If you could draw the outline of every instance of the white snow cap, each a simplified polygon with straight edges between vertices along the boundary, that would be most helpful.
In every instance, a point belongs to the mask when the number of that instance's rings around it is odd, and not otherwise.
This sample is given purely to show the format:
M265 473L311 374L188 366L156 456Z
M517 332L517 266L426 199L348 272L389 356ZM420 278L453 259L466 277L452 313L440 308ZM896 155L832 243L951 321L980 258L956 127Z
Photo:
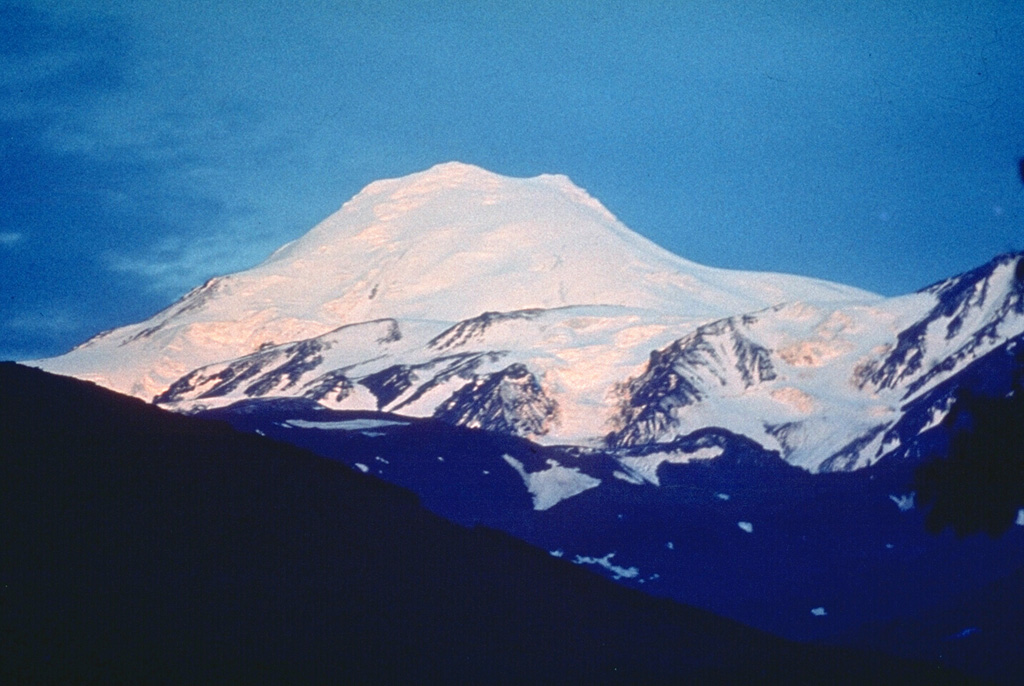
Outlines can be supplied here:
M617 448L663 443L715 426L751 439L797 466L815 470L860 469L891 453L940 420L948 404L923 409L924 423L902 422L907 408L947 378L1024 331L1018 303L1018 257L1009 256L915 294L888 299L845 286L803 277L707 268L674 255L626 228L610 211L564 176L506 177L453 161L409 176L373 182L324 221L250 270L212 279L148 320L96 336L67 355L38 362L43 369L91 380L107 387L183 410L224 405L249 397L303 397L340 410L381 410L414 416L435 416L466 426L516 433L541 442L604 447L607 436ZM613 477L635 484L656 483L663 463L715 457L717 450L706 446L684 453L676 448L623 454ZM568 467L557 466L523 475L541 508L596 485ZM373 379L402 377L399 395L380 393ZM891 495L901 510L913 508L913 495Z
M833 298L865 295L862 291L797 277L760 274L755 284L748 274L707 268L677 257L625 227L601 204L563 175L544 175L527 179L506 178L465 163L450 162L404 178L374 182L305 236L275 252L256 272L287 277L312 268L329 292L318 298L353 322L384 317L461 320L486 312L574 305L614 305L651 308L713 316L745 311L794 299L794 295Z
M280 248L253 269L213 279L148 320L99 335L66 355L38 362L43 369L91 380L113 389L150 400L183 375L205 365L250 354L262 346L312 338L347 325L384 319L456 322L491 312L590 305L623 307L704 320L754 310L793 299L857 300L869 295L857 289L803 277L730 271L701 266L676 256L626 228L606 208L564 176L544 175L525 179L504 177L468 164L449 162L409 176L373 182L304 236Z

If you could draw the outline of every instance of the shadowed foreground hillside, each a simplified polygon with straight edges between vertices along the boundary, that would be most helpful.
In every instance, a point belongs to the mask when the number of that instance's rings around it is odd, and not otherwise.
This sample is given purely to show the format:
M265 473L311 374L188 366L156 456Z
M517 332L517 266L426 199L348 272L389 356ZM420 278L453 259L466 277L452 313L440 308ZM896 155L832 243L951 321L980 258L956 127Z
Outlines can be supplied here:
M954 674L881 656L790 643L699 611L631 591L492 530L460 528L427 512L411 494L335 463L260 437L236 433L226 425L174 415L87 384L4 362L0 367L0 682L9 683L72 681L107 682L477 682L660 682L911 683L957 682Z

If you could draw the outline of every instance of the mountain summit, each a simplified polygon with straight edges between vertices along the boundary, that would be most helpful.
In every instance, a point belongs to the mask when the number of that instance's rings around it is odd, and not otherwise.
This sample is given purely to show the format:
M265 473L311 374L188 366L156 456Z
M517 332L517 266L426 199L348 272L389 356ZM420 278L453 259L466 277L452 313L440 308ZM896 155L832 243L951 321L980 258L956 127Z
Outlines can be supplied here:
M101 334L43 368L86 378L119 391L152 400L183 374L204 365L249 354L265 346L322 335L343 326L382 319L457 322L488 313L589 305L636 308L704 321L800 298L833 300L865 298L864 291L801 277L747 273L708 268L679 258L626 228L602 205L563 176L545 175L529 179L507 178L467 164L451 162L402 178L374 182L302 237L280 248L261 264L249 270L212 279L149 320Z
M447 163L407 177L372 183L319 225L250 270L212 279L149 320L98 335L65 355L36 363L45 369L82 378L181 410L221 406L249 398L302 397L332 408L396 412L543 440L620 449L667 442L712 425L746 436L807 469L851 469L871 463L906 441L906 406L1022 332L1019 256L1009 256L916 294L887 299L850 287L798 276L713 269L678 258L629 230L596 200L562 175L513 180L462 163ZM918 408L915 432L942 414L946 399L930 396L928 408Z
M675 256L627 229L607 209L564 176L543 175L532 179L511 179L462 163L446 163L404 178L373 183L306 235L282 248L246 276L267 286L291 278L302 282L305 302L321 309L310 315L339 324L386 317L459 321L492 311L588 305L629 306L712 317L767 306L798 297L826 298L851 297L853 289L780 275L761 276L753 289L748 275L703 267ZM277 304L285 293L275 292Z

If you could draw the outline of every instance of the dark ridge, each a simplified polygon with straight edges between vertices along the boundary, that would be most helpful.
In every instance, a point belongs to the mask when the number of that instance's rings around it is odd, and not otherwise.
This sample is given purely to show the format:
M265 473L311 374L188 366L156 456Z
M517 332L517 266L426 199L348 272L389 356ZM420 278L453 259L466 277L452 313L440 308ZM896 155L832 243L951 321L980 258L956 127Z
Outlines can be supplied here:
M239 434L223 423L176 415L88 384L5 362L0 365L0 683L684 683L961 683L956 675L933 667L865 653L790 643L703 612L633 592L495 531L461 528L427 512L408 492L309 453L258 436Z
M412 386L416 378L414 368L407 365L395 365L369 375L360 380L359 383L369 389L377 399L377 406L380 410L392 402Z
M460 426L475 426L494 432L521 436L542 435L549 431L551 421L557 417L558 407L527 367L520 363L515 363L497 372L477 377L460 388L435 410L433 417L449 424Z

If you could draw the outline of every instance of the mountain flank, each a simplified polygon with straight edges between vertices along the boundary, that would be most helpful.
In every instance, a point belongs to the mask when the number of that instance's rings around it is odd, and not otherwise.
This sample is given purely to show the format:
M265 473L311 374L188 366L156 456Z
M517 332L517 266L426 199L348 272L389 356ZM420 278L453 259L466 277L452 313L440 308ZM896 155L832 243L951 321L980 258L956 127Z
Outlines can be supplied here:
M6 683L107 682L146 683L244 682L457 683L963 683L957 675L926 665L896 661L879 655L788 642L700 611L628 590L493 530L461 528L427 512L411 493L293 447L234 431L225 424L176 415L89 384L2 362L0 378L0 680Z

